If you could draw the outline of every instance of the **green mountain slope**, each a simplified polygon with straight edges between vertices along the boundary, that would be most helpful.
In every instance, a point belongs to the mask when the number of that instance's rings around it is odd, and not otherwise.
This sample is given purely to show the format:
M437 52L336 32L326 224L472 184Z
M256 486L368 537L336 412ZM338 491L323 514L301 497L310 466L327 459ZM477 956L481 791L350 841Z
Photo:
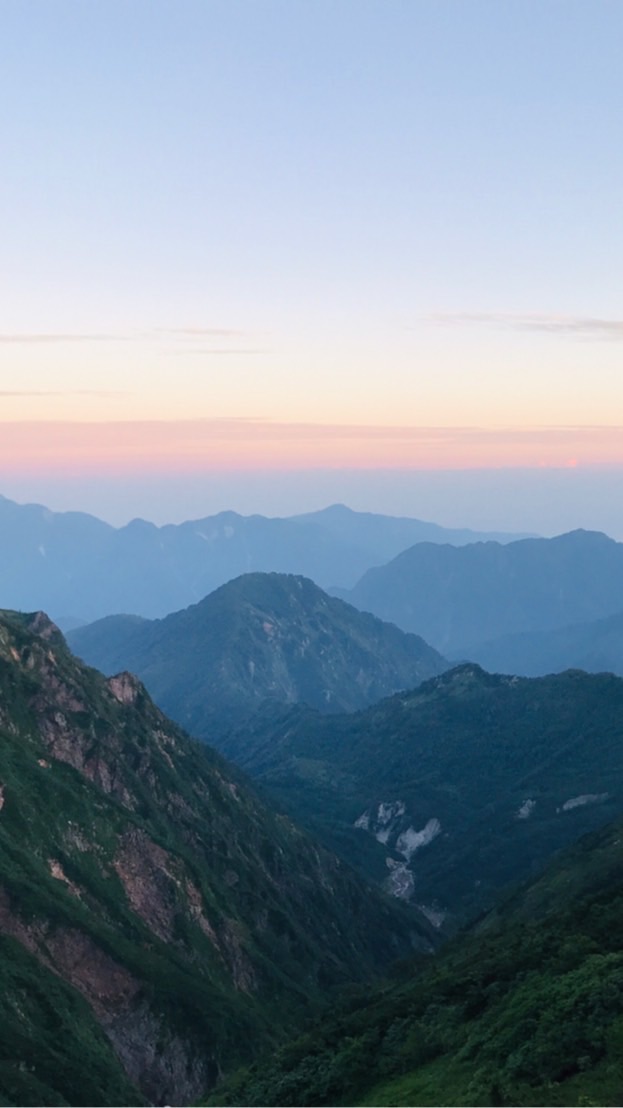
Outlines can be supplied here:
M222 749L261 783L262 788L335 849L399 895L410 898L434 913L463 919L490 906L502 886L535 873L554 852L623 812L623 680L611 675L589 675L575 671L540 679L492 676L473 665L464 665L356 714L326 717L299 707L261 712L246 729L229 734Z
M244 575L221 587L198 604L153 622L130 617L111 617L67 634L72 648L89 663L110 674L125 668L137 673L161 708L195 735L216 743L218 734L250 714L267 698L288 702L303 701L324 711L356 710L402 688L411 687L447 668L445 660L419 637L405 632L326 594L308 578L272 573Z
M399 984L388 985L323 1018L311 1032L293 1041L216 1092L213 1104L278 1105L620 1105L623 1091L623 824L619 823L587 838L562 857L536 882L520 892L469 933L458 937L428 965L403 966Z
M190 1103L235 1062L284 1035L337 985L370 977L387 961L416 945L430 950L430 927L413 913L398 914L393 903L368 889L339 861L321 850L284 817L270 813L219 756L189 740L157 710L136 678L124 673L108 681L73 658L56 628L41 614L22 616L4 612L0 617L0 980L4 997L0 1022L0 1099L22 1104Z

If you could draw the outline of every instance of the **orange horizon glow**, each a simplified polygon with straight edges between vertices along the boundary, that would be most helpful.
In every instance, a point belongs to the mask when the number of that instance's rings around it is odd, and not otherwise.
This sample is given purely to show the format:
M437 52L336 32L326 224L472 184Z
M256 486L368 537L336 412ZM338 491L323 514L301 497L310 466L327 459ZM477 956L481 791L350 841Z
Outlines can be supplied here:
M519 429L366 427L304 424L281 424L239 420L208 421L28 424L4 426L0 448L0 467L7 468L70 470L150 472L163 466L175 472L196 471L206 467L220 469L304 469L320 467L373 468L470 468L518 466L571 466L583 464L623 464L623 431L619 428L535 428Z
M29 421L0 423L0 473L70 473L145 474L166 471L179 474L206 471L344 469L467 469L475 468L609 466L623 465L623 428L618 426L568 427L409 427L275 422L267 420L237 418L209 420L94 422Z

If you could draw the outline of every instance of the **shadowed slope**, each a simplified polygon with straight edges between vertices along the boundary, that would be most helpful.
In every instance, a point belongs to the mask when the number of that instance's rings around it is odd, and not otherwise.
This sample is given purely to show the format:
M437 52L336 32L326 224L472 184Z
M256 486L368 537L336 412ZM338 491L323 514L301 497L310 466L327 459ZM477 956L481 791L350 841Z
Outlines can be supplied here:
M192 742L157 710L139 682L128 673L106 680L71 657L59 632L45 616L2 613L0 620L0 978L4 989L0 1061L0 1093L11 1103L191 1103L232 1063L277 1039L339 983L369 977L388 960L415 945L430 949L430 928L414 914L400 914L285 819L268 811L240 777L207 747Z

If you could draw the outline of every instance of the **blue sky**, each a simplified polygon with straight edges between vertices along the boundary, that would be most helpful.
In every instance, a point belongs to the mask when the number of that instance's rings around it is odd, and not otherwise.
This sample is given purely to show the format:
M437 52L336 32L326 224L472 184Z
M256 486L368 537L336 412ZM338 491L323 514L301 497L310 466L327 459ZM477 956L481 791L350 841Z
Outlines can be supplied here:
M1 0L2 24L2 299L0 305L0 422L12 427L0 465L2 491L16 494L57 470L57 495L71 498L80 474L119 482L122 469L143 481L176 471L196 476L259 468L268 472L363 469L615 466L623 465L620 264L623 253L621 111L623 6L613 0L306 0L175 0ZM133 449L119 448L115 428L123 422L137 426ZM215 427L234 427L235 460ZM296 427L312 425L304 447ZM121 510L141 514L137 499Z

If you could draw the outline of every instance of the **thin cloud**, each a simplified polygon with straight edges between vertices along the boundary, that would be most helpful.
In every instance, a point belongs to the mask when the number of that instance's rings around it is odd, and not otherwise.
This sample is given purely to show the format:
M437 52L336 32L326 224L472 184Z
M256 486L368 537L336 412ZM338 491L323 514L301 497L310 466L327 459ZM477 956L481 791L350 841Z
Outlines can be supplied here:
M228 418L163 422L165 426L181 426L216 437L242 437L260 440L266 438L284 440L317 439L332 440L403 440L422 443L469 443L476 442L507 443L511 441L525 443L562 440L567 441L570 436L581 439L591 439L597 434L623 442L623 426L616 425L546 426L523 427L439 426L435 427L410 425L334 424L311 422L285 422L249 417L233 417Z
M226 348L207 348L191 348L171 350L166 352L169 356L179 357L180 354L193 356L198 355L255 355L267 353L266 349L258 348L238 348L234 347Z
M192 337L203 337L240 338L249 332L240 329L216 328L186 327L188 328L157 328L155 333Z
M406 441L441 444L445 443L502 442L530 443L548 441L591 440L596 436L623 443L623 424L505 426L437 426L329 423L306 421L283 421L251 416L230 417L185 419L65 420L26 421L19 424L0 420L0 427L4 434L17 427L46 427L51 433L55 427L60 434L72 433L88 437L95 428L129 438L140 432L160 434L167 432L181 440L196 434L202 438L260 440L363 440ZM130 393L95 390L75 390L71 392L1 390L0 396L56 396L79 395L122 396Z
M164 336L197 342L203 339L208 340L239 340L252 338L253 333L242 329L218 328L187 327L183 328L157 328L154 333L160 337ZM186 355L229 355L233 354L248 355L254 355L266 353L265 348L243 347L233 345L212 347L196 345L192 346L183 341L173 350L165 351L169 355L173 356Z
M84 333L0 333L0 344L40 344L96 342L128 341L128 335L105 333L88 334Z
M0 390L0 397L9 398L56 397L83 396L106 397L131 395L127 392L118 390L95 390L81 389L79 390Z
M132 334L109 332L83 333L57 332L18 332L0 333L0 345L29 345L112 342L137 342L157 338L160 342L166 337L171 338L176 337L182 340L234 340L249 339L252 333L241 329L188 327L190 328L157 328ZM229 352L235 348L228 348L214 352ZM247 353L245 349L236 352Z
M280 421L255 417L223 417L219 418L81 421L44 421L50 431L56 426L62 433L89 434L96 428L130 439L135 435L154 432L156 437L167 434L189 443L196 435L203 441L214 439L258 441L344 440L397 442L401 441L436 445L486 443L493 444L559 442L592 440L596 436L619 443L623 442L623 425L585 425L497 427L465 426L429 426L370 424L335 424L299 421ZM4 429L15 424L0 424ZM32 426L43 426L32 421Z
M426 317L427 321L444 326L458 326L476 324L524 332L539 332L566 336L570 335L587 339L623 341L623 320L584 316L564 316L531 314L523 315L507 313L462 313L452 314L438 313Z

